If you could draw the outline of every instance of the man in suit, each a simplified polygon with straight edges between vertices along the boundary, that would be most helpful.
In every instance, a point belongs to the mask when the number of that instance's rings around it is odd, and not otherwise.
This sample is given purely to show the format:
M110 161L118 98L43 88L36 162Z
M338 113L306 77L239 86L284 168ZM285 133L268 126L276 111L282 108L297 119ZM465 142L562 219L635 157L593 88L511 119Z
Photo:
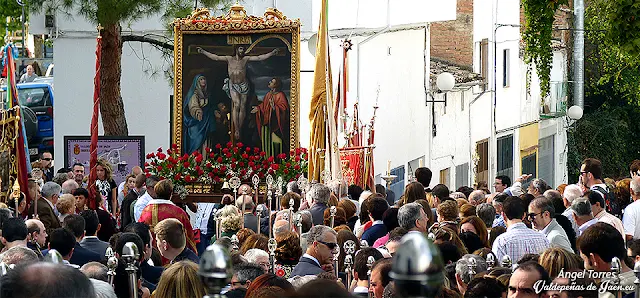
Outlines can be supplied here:
M291 273L291 277L310 275L317 275L323 272L333 272L333 255L339 251L337 240L337 233L329 227L320 225L311 228L307 236L307 249L305 254L300 259L298 263Z
M72 232L64 228L58 228L51 231L50 236L50 240L48 245L48 249L42 251L43 255L46 256L49 250L54 249L60 253L63 259L64 264L78 269L81 267L76 264L71 264L70 261L75 249L74 244L76 241Z
M236 207L241 210L243 209L243 201L244 201L244 210L243 210L244 216L244 228L248 228L252 230L258 234L258 222L257 216L253 214L253 212L255 205L252 197L248 195L241 195L236 201Z
M371 198L368 203L369 215L372 224L373 225L362 234L362 240L366 240L370 247L372 247L375 241L382 237L386 235L388 231L385 225L382 220L384 212L388 210L389 208L386 200L382 198L378 197Z
M140 196L142 196L145 191L144 186L147 177L143 174L139 174L136 178L135 184L135 188L129 191L129 192L124 198L121 208L121 213L122 227L127 227L130 223L134 222L132 211L132 207Z
M42 196L36 202L36 204L32 204L30 208L29 214L31 215L35 214L34 207L35 205L37 209L37 215L39 220L44 224L47 234L50 234L52 230L60 227L60 223L58 218L56 214L55 206L62 190L61 186L53 182L48 182L43 185L41 192Z
M85 235L80 242L80 246L91 251L96 253L101 256L105 256L107 248L109 247L109 243L102 241L98 239L97 234L101 227L99 220L96 213L92 210L85 210L79 215L85 220Z
M545 197L540 197L535 199L529 204L528 209L529 213L527 215L534 228L544 234L552 247L559 247L573 253L573 249L566 233L562 227L557 222L555 218L555 209L551 200Z
M28 233L30 237L28 244L27 242L27 247L33 250L41 260L43 256L41 249L45 248L46 240L48 236L45 229L44 224L40 221L36 219L30 219L25 222L26 226L27 224Z
M83 217L79 215L72 214L65 217L63 223L63 227L71 232L75 238L75 243L73 251L73 254L69 260L70 263L78 266L82 266L87 263L93 261L99 262L106 257L104 255L100 255L97 253L85 248L80 245L79 241L81 241L85 235L85 221Z
M314 184L306 195L307 204L312 207L308 210L311 212L314 225L322 225L324 220L324 212L328 207L327 205L331 195L331 191L328 187L323 184Z
M147 262L151 257L153 251L151 242L152 236L149 226L143 223L135 222L125 227L123 232L127 233L135 233L142 239L144 247L143 251L144 259L140 266L141 275L144 279L153 284L157 284L164 269L163 267L159 266L152 266ZM162 265L161 263L156 265Z

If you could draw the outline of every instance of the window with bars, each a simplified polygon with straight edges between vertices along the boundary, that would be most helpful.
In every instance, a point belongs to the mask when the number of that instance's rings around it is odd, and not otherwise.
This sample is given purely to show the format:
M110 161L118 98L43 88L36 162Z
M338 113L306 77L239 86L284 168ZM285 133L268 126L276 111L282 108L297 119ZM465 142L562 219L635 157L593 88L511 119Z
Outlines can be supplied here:
M509 135L497 139L497 171L496 176L502 175L507 176L513 180L513 164L514 152L513 135Z
M465 163L460 165L456 166L455 171L455 188L457 189L463 186L469 186L468 180L469 174L469 163Z
M480 181L488 182L488 158L489 160L488 151L488 140L484 140L476 143L476 152L478 155L478 162L476 168L476 182L482 182Z
M440 184L442 184L448 187L449 188L451 187L449 181L450 183L450 177L449 179L450 172L450 168L445 168L447 169L440 170Z

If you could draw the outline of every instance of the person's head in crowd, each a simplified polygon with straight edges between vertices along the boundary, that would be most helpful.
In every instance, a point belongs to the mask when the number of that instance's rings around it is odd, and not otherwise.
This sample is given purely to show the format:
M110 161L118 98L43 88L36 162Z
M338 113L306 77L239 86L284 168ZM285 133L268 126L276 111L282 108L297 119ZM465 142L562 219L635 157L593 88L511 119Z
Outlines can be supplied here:
M389 238L384 246L387 250L392 256L394 255L401 242L401 238L409 232L404 228L400 227L396 227L396 228L390 231L389 234Z
M93 261L95 262L89 262L83 265L80 269L81 272L89 278L90 278L103 281L108 282L108 268L103 264Z
M580 186L576 184L570 184L565 187L564 191L562 196L564 205L566 208L570 208L574 200L581 197L583 194L582 195L582 190Z
M537 178L535 179L534 179L530 182L527 190L529 194L533 195L535 197L543 195L546 190L550 189L550 188L546 182L542 179Z
M329 201L330 197L331 191L328 187L323 184L314 184L306 194L306 199L309 206L313 206L314 204L327 205Z
M308 232L311 228L313 226L312 215L308 210L303 210L298 212L302 217L302 229L301 233L303 234Z
M154 198L159 199L163 199L170 200L171 196L172 196L174 187L172 182L168 179L164 179L155 184L154 189L156 197Z
M273 224L273 235L276 236L280 235L280 234L291 230L291 228L288 220L280 219L281 220L276 220Z
M20 218L13 217L11 218L5 219L2 225L2 232L0 238L1 242L7 249L12 247L21 246L26 247L27 245L28 229L24 221Z
M64 216L71 214L73 214L75 210L75 202L76 200L74 196L70 194L63 194L58 200L56 204L56 208L61 215Z
M94 288L96 294L96 298L117 298L117 296L112 285L105 281L90 278L90 280Z
M428 222L427 216L421 205L417 203L408 203L399 208L398 214L398 218L399 226L409 231L416 231L426 233L429 227L427 226ZM429 209L428 212L432 212Z
M66 181L68 180L68 175L65 173L56 173L51 181L59 185L61 185Z
M261 266L265 272L269 272L270 263L269 254L265 251L261 249L253 248L254 249L250 249L244 253L244 256L250 264L251 263Z
M288 183L287 184L286 188L287 192L293 192L299 195L301 195L302 192L299 187L297 181L292 181Z
M424 167L420 167L415 170L414 175L417 181L417 182L421 183L424 187L429 187L432 177L432 171L428 168Z
M160 177L154 175L150 175L145 181L146 191L152 198L157 198L157 195L155 191L155 187L160 181L161 180Z
M183 225L180 221L174 218L168 218L159 222L154 228L157 247L161 255L167 259L172 260L184 250L186 245L186 238Z
M338 260L338 264L340 272L344 272L345 264L344 266L344 261L346 254L344 247L344 243L351 240L355 243L355 251L360 250L360 242L354 233L350 231L346 230L342 230L337 233L337 242L339 251Z
M494 207L490 204L488 203L483 203L477 206L476 207L476 212L478 217L482 220L485 225L486 229L491 229L493 224L493 222L495 219L496 211Z
M244 213L252 213L255 207L255 204L252 197L249 195L239 195L235 203L236 208L237 208ZM243 202L244 204L244 210L242 210L243 208Z
M48 235L45 228L44 224L40 220L34 219L30 219L25 221L28 231L29 238L31 243L37 243L40 247L44 247Z
M566 208L564 205L562 195L559 190L548 189L550 190L545 191L543 195L546 198L551 201L551 202L554 207L556 214L560 214L564 212Z
M149 226L144 223L137 222L133 222L124 228L123 232L134 233L140 237L143 243L143 248L144 260L150 260L153 250L152 243L152 235ZM92 217L85 217L84 211L82 215L86 219ZM89 231L89 224L87 224L87 229L87 234ZM88 223L91 220L87 220Z
M460 206L459 207L459 218L463 218L476 215L476 207L470 204L465 203Z
M346 214L345 210L340 207L336 207L336 211L334 219L334 227L335 227L346 224L347 222ZM328 208L324 210L323 217L323 221L324 225L329 226L330 226L331 221L331 217L330 208Z
M630 188L632 179L626 178L615 182L615 186L613 190L617 203L618 201L621 205L622 210L629 204L633 202L631 195Z
M76 189L80 187L76 181L72 179L71 179L63 182L62 185L61 184L63 194L73 194L73 193Z
M520 198L512 196L511 197L507 197L504 201L502 205L502 212L504 219L507 224L521 222L523 219L526 211L526 207Z
M467 285L464 295L465 298L488 297L501 297L506 293L506 289L497 279L483 276L472 279Z
M466 254L457 261L456 266L456 284L458 289L460 293L464 294L470 281L475 277L470 273L469 266L471 262L470 260L473 259L476 261L476 268L475 272L478 273L483 272L487 270L487 264L485 259L477 255L471 254Z
M575 200L574 200L571 206L573 213L574 220L575 220L577 225L580 226L585 223L593 219L594 218L592 210L592 206L589 200L585 198L580 198Z
M545 269L539 264L535 262L525 262L520 264L514 272L509 280L508 293L508 298L523 297L540 297L545 293L538 293L535 291L534 284L539 280L548 285L551 281L549 276Z
M261 234L255 234L248 237L240 248L240 252L243 256L248 250L253 249L259 249L264 251L268 251L268 238Z
M398 220L398 213L399 209L397 208L388 208L383 214L382 216L382 220L387 229L387 231L390 231L398 227L399 227Z
M349 194L348 192L348 188L347 184L343 181L337 180L333 180L328 185L332 193L339 199L347 198Z
M78 242L82 240L82 239L85 235L85 221L83 217L79 215L73 214L71 214L66 217L65 218L63 222L63 227L71 231Z
M381 252L374 248L368 247L366 248L361 248L355 256L354 261L353 270L354 268L354 278L360 282L365 282L361 285L367 287L368 277L367 273L369 269L368 269L367 265L368 257L372 255L375 261L379 260L384 258Z
M38 256L34 251L26 247L22 246L16 246L6 249L4 253L0 254L0 262L1 262L7 265L25 265L37 262L39 261Z
M630 195L633 202L638 201L636 200L640 199L640 175L637 175L632 178L630 182Z
M549 225L553 220L555 216L555 209L551 199L542 196L535 199L529 204L527 217L531 222L534 228L540 231Z
M470 217L463 218L460 223L460 232L471 232L477 234L482 242L483 247L488 247L488 232L487 227L484 222L477 216L468 216ZM489 204L485 206L490 206Z
M624 241L618 230L611 225L603 222L598 222L586 229L577 240L577 247L584 262L584 266L586 270L606 271L610 271L611 266L610 264L613 257L617 257L621 260L624 260L626 252Z
M2 283L0 283L0 297L25 298L35 297L44 298L56 298L60 297L71 298L80 298L95 297L94 287L87 277L78 270L69 266L45 262L37 262L24 266L18 266L2 278Z
M564 183L562 184L558 185L556 188L556 189L561 195L562 196L567 185L568 187L568 184Z
M27 204L24 193L20 193L17 204L15 199L9 199L7 202L8 207L12 209L15 213L16 210L21 214L26 210Z
M572 270L583 270L583 262L581 258L577 255L564 249L557 247L552 247L547 249L540 255L539 260L539 264L548 272L550 277L553 278L557 277L561 270L567 271Z
M489 236L489 246L492 247L494 242L498 236L506 232L506 228L501 226L496 226L491 229L491 232Z
M249 228L241 228L236 234L236 235L238 239L238 243L239 247L241 247L249 236L256 234L254 231Z
M58 199L62 190L60 185L59 185L54 182L46 182L42 187L41 192L42 196L48 200L53 204L55 205L58 201Z
M275 257L276 261L287 262L298 261L302 255L302 251L298 234L294 232L288 231L283 233L278 237L275 238L277 242L277 247L275 251Z
M298 194L294 192L288 192L282 196L280 200L280 205L282 210L287 210L291 207L290 204L290 200L293 198L294 202L293 209L294 207L294 212L297 212L299 210L301 202L301 196Z
M516 261L516 264L521 264L529 261L533 261L537 263L539 263L539 259L540 255L538 254L531 253L527 253L523 255L522 255L520 259Z
M424 186L419 182L410 182L405 188L404 195L403 193L404 200L404 204L408 203L412 203L416 201L417 200L426 200L426 194L424 190Z
M471 193L475 190L467 186L460 186L456 191L464 194L465 198L470 198Z
M267 270L265 271L264 267L254 263L245 263L234 266L233 271L233 275L231 279L231 290L241 288L247 289L250 285L253 280L269 271Z
M378 197L372 197L372 198L368 200L369 217L372 222L383 220L383 216L384 214L389 208L388 204L385 199Z
M221 220L220 224L222 232L232 233L236 232L242 228L242 215L240 214L240 210L236 207L232 205L227 205L221 209L221 214L220 212Z
M68 261L71 257L75 246L76 240L72 232L64 228L57 228L51 232L49 239L49 249L54 249L58 251L61 255L63 259Z
M330 263L332 260L333 254L338 251L337 234L334 230L329 227L320 225L322 226L313 226L307 235L307 249L306 253L316 258L321 265Z
M464 204L469 204L469 201L463 196L465 195L459 192L452 192L450 195L451 198L457 202L459 208Z
M354 184L355 185L350 185L348 188L348 194L351 200L359 201L358 200L363 191L362 187L359 186Z
M417 203L421 205L427 216L427 226L430 226L434 224L432 223L435 223L437 218L435 218L434 213L433 215L432 209L428 201L426 200L424 200L420 199L422 200L417 200L413 203Z
M254 279L254 280L249 286L247 290L246 297L250 297L252 293L263 287L277 287L283 289L286 294L282 296L287 296L292 293L293 293L294 289L290 282L283 278L279 277L274 274L270 273L266 273L262 275Z
M495 190L497 193L501 193L511 186L511 180L508 176L502 175L495 177L494 186Z
M87 189L83 188L77 188L73 193L74 198L75 196L75 207L77 210L84 211L88 204L87 200L89 197L89 193Z
M162 274L153 295L154 298L196 297L203 297L206 293L205 289L200 277L198 275L198 265L189 261L181 261L173 264L166 268Z
M85 223L84 228L86 236L96 236L101 227L101 225L97 216L96 212L92 210L85 210L80 213L80 215L84 220Z
M633 260L633 264L640 261L640 240L636 239L631 239L633 240L628 241L627 255Z
M438 222L443 223L441 222L450 221L455 221L458 217L458 207L456 202L452 200L448 200L443 202L438 205L437 210Z
M485 191L478 190L474 190L469 196L469 203L474 206L476 206L483 203L486 203L486 196L484 192Z
M467 231L465 232L461 232L459 235L460 239L469 252L472 252L479 249L486 247L483 242L477 234L472 232Z
M573 275L578 277L569 279L567 278L556 277L552 283L557 286L549 290L546 293L548 297L557 298L576 298L599 297L597 292L593 290L590 286L596 285L595 280L588 277L588 274L584 277L580 274L583 270L566 270L567 275Z
M432 192L433 194L438 200L440 204L446 200L450 199L450 191L448 187L443 184L439 184L433 187Z
M369 217L368 202L369 198L367 196L367 199L366 199L361 202L360 203L360 211L358 215L359 219L361 225L366 223L369 222L370 218ZM363 195L366 195L367 193L368 192L363 192Z
M342 208L345 212L345 217L348 221L355 216L357 211L357 207L353 201L344 198L339 200L337 207L338 207Z
M77 185L81 185L83 182L84 177L85 169L84 165L80 163L75 163L72 168L72 171L74 175L74 180L79 184Z
M591 205L591 208L594 215L595 216L602 212L606 206L605 204L605 200L604 199L600 193L595 191L587 191L584 196L587 197Z
M340 284L333 280L317 278L310 281L302 285L297 291L294 297L307 298L320 298L329 297L344 298L348 298L352 297L350 293Z
M602 163L597 159L591 158L587 158L582 162L580 170L580 178L584 186L588 188L596 184L602 184Z
M442 255L443 260L445 264L455 263L456 262L460 259L462 255L460 249L453 243L449 241L438 241L436 244Z
M116 256L121 257L123 256L124 246L125 248L126 243L131 242L135 244L137 248L144 247L143 241L141 237L134 233L126 232L125 233L121 233L116 242L114 248ZM139 254L138 262L141 263L145 258L144 254ZM173 258L169 259L172 260Z

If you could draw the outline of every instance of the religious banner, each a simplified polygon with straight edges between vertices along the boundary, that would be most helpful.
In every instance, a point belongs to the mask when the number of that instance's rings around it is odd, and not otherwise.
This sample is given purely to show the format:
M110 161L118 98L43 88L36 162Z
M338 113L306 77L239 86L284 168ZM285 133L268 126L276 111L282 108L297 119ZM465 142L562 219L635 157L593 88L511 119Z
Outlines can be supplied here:
M340 148L340 161L342 173L343 178L347 185L357 185L364 188L366 183L365 176L365 172L366 168L365 166L366 148L361 147L357 148Z
M242 5L235 4L226 16L213 17L206 8L199 8L186 18L174 21L175 46L174 50L175 64L175 77L172 142L177 145L177 151L182 154L198 152L206 156L206 151L227 143L240 144L262 150L270 157L288 153L299 146L299 65L300 21L287 19L278 9L269 8L262 17L248 15Z

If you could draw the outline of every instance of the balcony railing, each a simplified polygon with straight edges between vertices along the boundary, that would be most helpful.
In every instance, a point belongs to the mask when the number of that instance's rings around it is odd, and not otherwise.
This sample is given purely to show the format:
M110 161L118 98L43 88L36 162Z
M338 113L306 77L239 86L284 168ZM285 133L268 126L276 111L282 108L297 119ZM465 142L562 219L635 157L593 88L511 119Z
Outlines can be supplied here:
M560 82L556 81L550 83L550 94L541 102L540 111L540 118L545 119L555 118L565 116L567 109L567 105L569 93L568 91L570 87L570 82L564 81Z

